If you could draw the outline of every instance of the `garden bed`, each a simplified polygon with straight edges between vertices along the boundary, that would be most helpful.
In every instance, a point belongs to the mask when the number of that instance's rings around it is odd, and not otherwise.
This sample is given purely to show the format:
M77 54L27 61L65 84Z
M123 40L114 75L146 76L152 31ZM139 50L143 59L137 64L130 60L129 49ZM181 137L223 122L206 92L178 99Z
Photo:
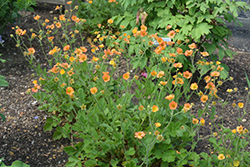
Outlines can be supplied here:
M0 122L0 158L5 156L4 163L9 166L14 160L20 160L28 164L32 167L40 166L45 167L49 166L56 167L65 166L65 164L68 160L68 156L63 150L64 146L70 145L70 141L67 139L63 139L54 141L52 138L53 132L44 132L43 128L45 121L48 116L46 112L37 110L38 102L33 99L32 96L26 93L27 89L33 86L32 81L35 80L33 73L36 73L29 66L19 49L15 47L16 44L14 40L10 38L10 34L14 34L14 30L11 30L12 27L18 26L23 29L37 28L37 22L32 18L37 15L40 15L42 20L46 18L51 20L55 17L59 17L59 12L54 11L56 5L39 3L34 12L28 12L22 13L24 17L20 21L12 25L8 25L5 30L3 35L4 43L4 47L0 47L0 53L4 53L1 58L8 60L5 64L0 63L0 74L5 76L10 85L9 87L4 88L0 88L0 106L3 106L0 110L6 117L6 122ZM225 58L222 62L228 65L230 69L229 75L233 77L235 80L223 84L219 89L218 96L225 100L229 101L229 104L224 107L223 117L224 121L224 126L233 129L238 125L238 113L236 108L232 108L232 103L245 102L247 84L244 71L250 76L250 70L249 66L250 62L250 56L248 52L241 51L233 47L231 48L237 53L232 61L230 58ZM209 144L205 139L197 144L197 152L208 152ZM202 127L199 134L205 137L210 133L208 122L206 122L207 126ZM249 129L249 123L250 117L248 113L240 124ZM232 93L227 99L228 93L225 91L230 88L238 88L238 92ZM222 110L217 112L216 123L221 123L222 119ZM193 99L197 98L194 111L199 109L203 105L197 97ZM42 54L35 59L43 64L45 63ZM89 43L85 40L85 47L90 48ZM38 42L33 44L34 47L39 46ZM246 111L250 113L249 107ZM208 118L203 118L208 121Z

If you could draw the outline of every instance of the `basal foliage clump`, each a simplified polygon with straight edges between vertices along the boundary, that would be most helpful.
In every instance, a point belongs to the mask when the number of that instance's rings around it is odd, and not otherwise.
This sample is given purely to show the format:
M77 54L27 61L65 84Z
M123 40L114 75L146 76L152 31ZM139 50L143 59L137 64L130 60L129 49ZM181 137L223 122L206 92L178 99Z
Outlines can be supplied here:
M14 28L16 36L12 36L16 40L30 64L36 69L39 80L33 80L34 86L31 90L33 97L39 101L41 105L38 109L45 110L50 115L44 127L45 132L55 127L54 139L67 138L71 139L72 145L63 148L70 157L66 166L70 167L81 166L124 166L128 167L145 166L226 166L231 164L245 166L249 165L249 153L244 149L248 143L248 129L239 125L232 131L221 124L217 125L214 121L217 112L215 100L226 106L225 102L218 100L218 87L231 78L227 78L225 70L219 61L214 62L208 60L209 53L205 51L201 52L197 49L197 44L188 40L178 39L180 31L168 25L168 35L173 41L166 42L157 34L150 34L147 26L143 25L134 27L128 31L126 25L120 25L121 31L113 31L114 20L108 19L104 26L100 23L96 24L95 38L89 41L91 48L75 43L77 36L83 41L82 33L76 29L68 31L67 26L72 25L86 24L85 20L73 15L68 19L61 15L53 21L47 20L41 20L39 15L33 18L43 27L38 31L33 30L30 34L18 27ZM51 49L45 55L48 61L49 68L41 69L35 60L36 48L21 45L22 35L28 35L31 41L35 39L39 41L43 49L45 42ZM210 150L199 154L194 151L199 141L208 139L211 144ZM209 115L209 122L216 128L216 133L212 130L210 135L204 136L199 135L200 128L209 128L204 115ZM191 100L192 95L198 97L203 104L203 108L195 109L196 101ZM245 111L244 103L238 103L237 109ZM201 75L195 81L192 80L196 71ZM201 79L207 84L204 88L199 86ZM56 35L59 28L63 33L62 38ZM188 66L184 68L186 58L191 62ZM58 38L62 39L59 45L55 44ZM159 45L155 46L155 40ZM188 48L183 51L182 47ZM232 143L229 147L227 142ZM117 2L113 0L108 3Z

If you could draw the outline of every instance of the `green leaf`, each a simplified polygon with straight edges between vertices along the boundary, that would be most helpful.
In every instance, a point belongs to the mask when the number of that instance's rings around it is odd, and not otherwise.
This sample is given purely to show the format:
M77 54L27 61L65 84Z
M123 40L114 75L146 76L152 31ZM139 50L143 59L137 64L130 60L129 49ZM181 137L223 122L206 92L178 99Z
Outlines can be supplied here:
M233 58L233 56L234 52L228 49L226 51L225 49L225 54L231 58L232 60Z
M112 166L113 167L117 167L117 165L119 162L119 160L112 159L110 163Z
M53 137L54 140L58 140L58 139L62 138L62 133L63 132L59 131L58 127L56 132L55 130L55 134L54 132Z
M1 117L4 123L5 119L6 120L5 116L1 113L0 114Z
M0 88L1 86L4 87L8 87L9 85L10 84L6 81L4 76L0 75Z
M140 68L143 69L147 64L147 60L148 60L146 56L143 56L141 59L140 64Z
M43 128L45 132L48 131L52 130L52 124L47 122L46 122L44 127Z
M212 26L207 23L201 23L197 25L196 25L192 31L192 33L191 33L193 38L196 40L199 40L202 35L208 34L210 33L210 29L214 27Z
M76 153L76 151L73 147L69 146L65 147L64 146L64 150L68 155L72 155Z
M249 88L250 90L250 82L247 74L245 70L245 74L247 82Z
M219 57L219 61L221 61L223 59L224 55L225 55L223 50L219 50L218 57Z
M135 153L135 151L133 147L130 147L129 150L128 149L125 153L125 155L134 155Z
M217 145L217 141L216 138L212 137L214 138L210 137L212 138L209 138L209 142L213 143L213 144Z
M22 161L16 160L18 161L13 162L11 166L12 167L29 167L31 166L24 163Z
M208 160L209 157L207 153L203 152L199 154L201 155L200 156L206 160Z
M208 52L210 54L211 54L216 50L216 46L213 44L207 43L203 43L202 46L204 46Z
M89 166L91 167L96 165L96 160L95 159L91 159L87 161L84 163L84 165Z
M72 156L67 160L70 162L66 163L66 167L76 167L76 165L80 162L81 164L81 160L77 159L79 158Z
M169 162L174 162L175 160L176 155L175 157L175 151L173 150L168 150L169 151L165 151L163 154L162 159L165 163L166 161Z

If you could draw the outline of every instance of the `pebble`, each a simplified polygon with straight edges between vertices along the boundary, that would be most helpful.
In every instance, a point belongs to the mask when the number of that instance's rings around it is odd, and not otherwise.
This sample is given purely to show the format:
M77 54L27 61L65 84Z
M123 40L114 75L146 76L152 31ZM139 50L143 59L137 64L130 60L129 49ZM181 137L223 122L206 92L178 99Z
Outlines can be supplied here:
M242 119L242 122L246 122L246 119Z

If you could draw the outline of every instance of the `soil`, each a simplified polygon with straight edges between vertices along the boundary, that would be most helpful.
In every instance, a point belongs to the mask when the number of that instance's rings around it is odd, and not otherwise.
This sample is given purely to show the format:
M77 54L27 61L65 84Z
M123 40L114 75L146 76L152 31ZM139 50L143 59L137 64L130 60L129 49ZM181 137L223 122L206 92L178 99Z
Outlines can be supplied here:
M43 127L48 116L45 111L41 111L37 109L39 104L32 96L26 93L27 89L33 87L32 81L36 78L34 76L35 71L30 68L28 63L23 56L16 44L14 40L10 38L10 34L14 34L13 26L18 26L23 29L38 29L37 22L32 18L37 15L40 15L42 20L46 18L50 20L59 16L59 12L54 11L56 5L40 3L39 2L34 12L23 12L20 21L13 24L10 24L6 27L2 37L5 40L4 47L0 46L1 58L7 60L6 64L0 63L0 74L4 76L9 83L9 87L0 87L0 112L6 116L6 122L0 121L0 158L5 157L3 162L7 165L11 165L15 160L19 160L28 164L32 167L50 167L48 166L56 167L65 166L69 156L63 150L64 146L71 145L68 139L52 140L53 131L49 132L44 132ZM221 105L217 103L217 116L214 122L217 124L222 123L222 113L223 117L224 126L233 129L240 124L249 129L249 123L250 117L248 113L241 122L237 121L238 116L244 114L241 112L239 113L236 108L232 108L232 103L246 102L246 93L245 88L248 87L244 71L250 76L250 54L243 44L249 44L249 29L245 28L242 36L238 35L240 28L229 27L233 33L233 37L229 40L230 48L237 53L233 60L229 58L225 58L222 62L228 65L230 69L229 73L235 80L226 82L221 86L218 94L222 101L227 99L229 103L222 109ZM209 152L209 143L205 140L201 140L197 146L197 152ZM208 125L209 115L204 118L207 126L202 127L200 131L200 135L205 136L209 134L212 126ZM229 88L238 88L238 92L232 93L228 98L228 93L225 91ZM198 100L195 105L195 109L203 108L205 106ZM39 55L35 58L43 64L43 57ZM85 41L85 47L89 47L89 43ZM249 108L246 108L246 112L250 113ZM33 43L34 47L40 44Z

